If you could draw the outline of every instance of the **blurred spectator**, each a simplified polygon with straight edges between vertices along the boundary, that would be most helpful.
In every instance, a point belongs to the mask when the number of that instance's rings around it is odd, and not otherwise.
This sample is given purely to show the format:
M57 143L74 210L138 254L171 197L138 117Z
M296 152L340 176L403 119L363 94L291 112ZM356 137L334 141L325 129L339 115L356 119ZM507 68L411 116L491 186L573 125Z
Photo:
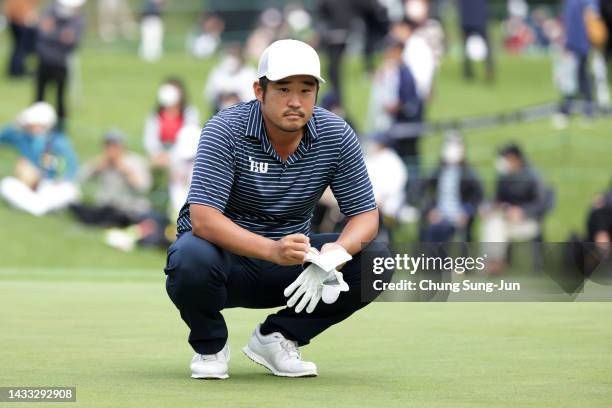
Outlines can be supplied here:
M420 161L418 145L420 134L418 128L423 120L423 102L418 90L418 86L412 71L406 64L403 56L405 43L400 39L389 35L385 40L385 46L382 73L379 77L385 81L383 86L390 94L379 96L384 105L382 105L391 122L391 126L387 131L388 135L393 141L391 146L401 158L405 165L409 176L407 187L406 198L409 204L415 204L419 196Z
M318 0L318 15L321 26L320 39L328 60L328 74L329 82L334 92L342 97L341 79L343 58L351 30L351 26L354 15L355 4L350 0Z
M171 151L170 168L169 191L171 207L170 212L171 216L175 218L186 201L190 186L194 163L200 137L201 128L194 126L184 126L177 136L177 140Z
M401 159L390 146L390 141L384 133L373 134L373 136L370 140L370 144L365 157L365 161L369 176L372 183L373 190L377 204L383 218L383 222L380 228L388 228L394 224L404 203L404 194L405 188L408 178L408 174Z
M105 237L106 244L123 251L131 251L137 246L150 246L165 249L176 234L175 225L170 225L169 218L175 219L186 200L190 186L192 173L200 135L200 126L185 126L179 132L175 143L170 150L169 175L168 191L170 199L170 204L168 209L169 217L160 212L152 211L143 214L135 225L120 229L111 229L106 232Z
M312 25L312 18L308 11L302 6L304 5L297 3L288 3L283 10L283 23L280 29L279 37L284 38L290 38L295 39L314 45L317 41L315 32Z
M417 90L418 94L422 101L426 101L430 96L432 90L436 67L436 60L432 49L426 40L417 30L417 23L412 20L406 18L394 24L392 28L392 35L403 42L404 46L402 57L404 63L410 70L416 82Z
M374 62L375 52L380 46L382 41L389 30L390 23L387 9L381 4L379 0L362 0L357 2L356 9L357 15L363 21L365 29L364 60L365 69L368 74L373 74L375 69Z
M349 117L348 113L340 103L340 97L334 91L330 91L322 97L319 106L329 111L334 113L346 121L349 126L359 135L360 132L356 126L354 121Z
M370 72L373 68L372 56L377 44L387 31L388 21L386 9L376 0L318 0L317 10L320 21L320 40L328 59L328 77L333 91L342 98L342 62L355 17L361 19L364 23L366 38L365 44L366 68Z
M36 101L43 101L45 97L45 91L49 83L55 83L57 95L58 128L63 129L64 121L67 116L65 100L65 92L69 79L71 58L81 39L85 26L85 20L80 10L86 0L56 0L54 4L45 10L41 18L38 29L37 44L37 51L39 62L36 85Z
M221 43L221 36L225 28L225 23L220 17L215 14L211 14L205 13L199 20L199 26L195 34L188 38L188 48L195 57L203 59L211 56L216 52Z
M234 44L227 47L225 54L219 64L212 68L208 77L204 91L204 96L207 101L212 104L214 111L217 112L226 106L222 106L224 101L227 105L227 96L232 95L237 95L239 101L245 102L254 99L253 87L253 83L257 78L256 70L252 67L245 64L241 48L239 44Z
M608 243L612 242L612 184L608 189L608 190L596 197L588 216L587 225L587 242L604 243Z
M608 38L606 44L604 48L606 59L608 61L612 55L612 41L611 37L612 29L612 1L606 0L600 0L599 3L601 16L607 28L607 32L609 33Z
M162 4L163 0L145 0L141 14L141 20L140 24L141 34L141 40L139 48L139 54L142 59L146 61L152 62L160 59L163 53L163 49L164 27L162 17Z
M73 213L82 223L93 225L112 226L120 226L124 227L135 223L142 214L150 211L150 204L146 196L152 184L152 179L149 167L145 158L135 153L126 151L124 144L124 137L118 130L112 130L104 133L102 154L84 165L79 173L79 178L82 183L95 185L95 204L91 205L86 203L74 204L70 207Z
M98 34L101 40L107 42L112 42L116 40L118 34L121 34L125 39L132 39L136 30L136 26L127 0L97 0Z
M488 4L487 0L459 0L459 11L464 43L464 77L471 80L474 76L473 62L486 59L486 72L485 76L488 81L494 80L494 65L492 49L488 34Z
M495 199L491 207L484 210L481 237L482 242L485 242L489 262L488 269L493 275L503 272L508 242L512 240L528 241L536 239L541 233L541 221L546 212L552 207L551 197L539 175L528 163L521 149L515 144L510 144L501 149L497 158L496 167L498 174L496 185Z
M278 9L271 7L266 9L260 14L258 23L247 39L245 49L246 55L248 59L258 60L260 56L267 47L278 38L283 22L283 15Z
M8 75L12 77L20 77L27 74L26 65L26 58L35 51L36 25L38 21L37 4L39 0L6 0L4 3L4 13L10 26L10 30L13 43L13 47L8 66Z
M409 42L410 50L404 51L408 54L412 53L416 55L421 54L418 58L427 60L419 66L424 71L416 76L420 78L416 80L424 84L419 87L425 87L424 89L429 91L426 96L431 95L431 86L426 87L428 77L430 85L433 80L435 71L441 64L445 51L445 37L444 30L440 21L430 17L430 2L425 0L406 0L406 13L407 21L413 24L413 31ZM422 51L423 46L417 43L421 40L427 44L433 55L433 61L427 51Z
M598 109L603 112L607 113L611 113L610 93L608 83L608 67L602 49L597 48L593 50L591 61L591 69L594 79L596 100Z
M158 91L158 105L155 112L146 119L143 138L145 150L149 157L154 167L164 168L168 168L170 161L170 149L175 142L179 131L185 126L193 126L200 127L199 115L196 108L188 104L185 88L183 84L179 79L172 78L165 81L160 87Z
M13 146L19 154L14 177L7 177L0 181L0 195L9 203L17 208L37 216L41 216L53 211L62 209L77 200L79 196L79 190L75 181L78 165L76 155L69 140L64 134L53 130L57 118L53 107L44 102L37 102L22 112L18 117L15 125L9 125L0 132L0 144L7 144Z
M533 12L531 14L531 22L536 44L539 48L546 49L551 45L557 35L556 33L562 30L559 20L553 17L549 9L544 6L539 6L534 8Z
M460 136L456 134L450 134L442 145L440 163L430 176L424 179L424 192L425 200L422 207L424 225L423 226L422 240L426 242L447 242L456 234L460 234L461 241L472 241L471 227L475 216L483 197L483 187L475 171L467 161L465 153L465 146Z
M590 18L598 18L598 6L595 0L564 0L563 9L563 21L565 29L565 47L567 51L574 58L576 66L575 75L577 79L578 87L578 91L585 99L583 112L586 117L590 117L594 114L591 80L590 81L588 70L588 59L591 48L591 41L588 34L586 20ZM572 95L565 95L559 109L559 115L555 116L554 121L555 125L560 128L565 127L567 122L566 118L570 111L573 99Z
M529 8L525 0L508 0L508 19L503 23L504 39L504 43L505 49L512 53L518 54L533 46L536 41L536 33L533 29L538 27L537 25L532 28L528 21ZM543 35L543 32L539 32Z

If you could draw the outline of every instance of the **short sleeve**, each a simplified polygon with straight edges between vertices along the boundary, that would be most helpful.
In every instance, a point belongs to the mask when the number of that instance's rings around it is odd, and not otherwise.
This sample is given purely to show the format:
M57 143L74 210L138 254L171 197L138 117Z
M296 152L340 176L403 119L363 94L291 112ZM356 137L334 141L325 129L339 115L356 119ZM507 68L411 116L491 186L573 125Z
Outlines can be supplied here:
M376 208L376 204L370 179L368 175L360 145L354 132L350 126L345 125L344 132L342 136L342 145L338 165L331 181L331 188L343 214L348 217L372 210Z
M235 170L235 152L232 131L228 123L216 115L206 123L202 131L195 160L190 190L187 200L188 204L201 204L215 208L222 212L224 211L232 188Z

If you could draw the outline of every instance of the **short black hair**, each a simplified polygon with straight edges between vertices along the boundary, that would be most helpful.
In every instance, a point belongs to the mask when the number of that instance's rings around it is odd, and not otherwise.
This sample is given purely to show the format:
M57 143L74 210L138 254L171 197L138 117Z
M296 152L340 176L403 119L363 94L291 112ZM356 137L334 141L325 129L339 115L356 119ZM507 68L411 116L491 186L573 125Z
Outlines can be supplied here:
M500 156L512 155L518 158L522 161L524 162L525 161L525 157L523 152L521 148L515 143L510 143L500 148L499 153Z
M404 16L400 21L401 24L409 26L413 30L417 28L419 24L414 20L409 17L405 16Z
M259 82L260 87L263 89L263 97L265 97L267 89L267 86L270 81L269 80L266 76L262 76L264 77L260 77L258 82Z

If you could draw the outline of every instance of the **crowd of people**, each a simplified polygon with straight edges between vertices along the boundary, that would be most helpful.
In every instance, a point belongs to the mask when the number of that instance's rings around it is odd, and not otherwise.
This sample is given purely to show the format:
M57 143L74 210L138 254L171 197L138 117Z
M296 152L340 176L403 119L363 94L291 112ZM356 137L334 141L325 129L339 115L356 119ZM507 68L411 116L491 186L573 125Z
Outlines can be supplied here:
M466 140L456 131L444 136L438 164L431 172L423 169L419 145L430 100L437 97L435 82L447 45L444 27L438 15L441 1L319 0L314 11L295 4L264 10L243 42L222 41L226 22L222 14L208 11L198 18L196 31L188 33L188 50L199 58L221 57L209 74L203 96L215 112L252 99L256 70L248 62L277 38L295 37L320 48L327 57L329 85L319 99L320 105L353 123L345 110L342 62L356 31L363 33L364 67L372 83L365 129L356 129L365 150L368 169L383 218L381 237L390 240L397 223L416 222L422 242L470 241L501 242L490 249L492 270L503 271L507 242L543 240L542 221L555 205L555 194L526 156L524 147L511 143L500 147L495 166L497 181L494 196L487 200L479 174L468 161ZM122 250L132 250L137 244L165 247L174 238L173 222L187 195L200 130L205 120L189 101L181 77L169 78L159 86L156 109L145 119L142 135L144 155L126 150L124 134L115 128L101 134L100 154L79 167L66 127L68 112L65 96L75 58L85 32L84 0L57 0L41 11L37 0L4 0L4 12L10 24L13 46L6 70L10 77L34 76L36 93L32 104L0 132L0 143L14 146L19 155L14 173L0 181L0 195L12 206L38 216L66 208L82 223L106 227L105 242ZM515 53L534 46L551 49L555 57L555 79L563 96L558 113L553 119L556 126L565 127L576 93L584 97L584 114L587 118L610 107L605 62L610 12L606 1L601 6L594 0L565 0L559 17L540 5L531 11L524 0L508 0L508 18L503 24L505 48ZM484 63L484 79L489 82L495 81L494 45L488 30L492 18L487 0L457 0L464 59L463 74L468 81L476 77L476 63ZM164 1L148 0L141 3L139 56L152 63L163 57ZM98 36L108 43L120 37L134 38L137 31L133 13L125 0L98 0ZM612 234L612 204L609 191L594 203L588 219L588 241L609 242ZM344 221L332 194L323 195L312 222L316 231L336 231ZM47 102L46 89L53 82L56 89L55 108ZM595 99L588 65L591 54L596 86ZM28 72L28 55L36 55L36 70ZM481 217L479 232L472 231L476 218ZM374 57L377 50L383 54L379 64ZM88 198L86 186L93 186L94 193Z

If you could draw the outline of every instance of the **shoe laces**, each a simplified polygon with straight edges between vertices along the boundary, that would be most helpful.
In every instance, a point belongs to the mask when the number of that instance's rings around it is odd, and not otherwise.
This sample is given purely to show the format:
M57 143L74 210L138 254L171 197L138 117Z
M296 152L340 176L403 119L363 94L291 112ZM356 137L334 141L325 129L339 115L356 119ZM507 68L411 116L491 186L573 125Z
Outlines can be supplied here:
M280 342L280 344L281 348L287 352L288 357L296 359L300 359L300 355L299 350L295 341L287 340L285 340Z
M218 353L215 354L205 355L200 355L200 359L203 361L214 361L218 360Z

